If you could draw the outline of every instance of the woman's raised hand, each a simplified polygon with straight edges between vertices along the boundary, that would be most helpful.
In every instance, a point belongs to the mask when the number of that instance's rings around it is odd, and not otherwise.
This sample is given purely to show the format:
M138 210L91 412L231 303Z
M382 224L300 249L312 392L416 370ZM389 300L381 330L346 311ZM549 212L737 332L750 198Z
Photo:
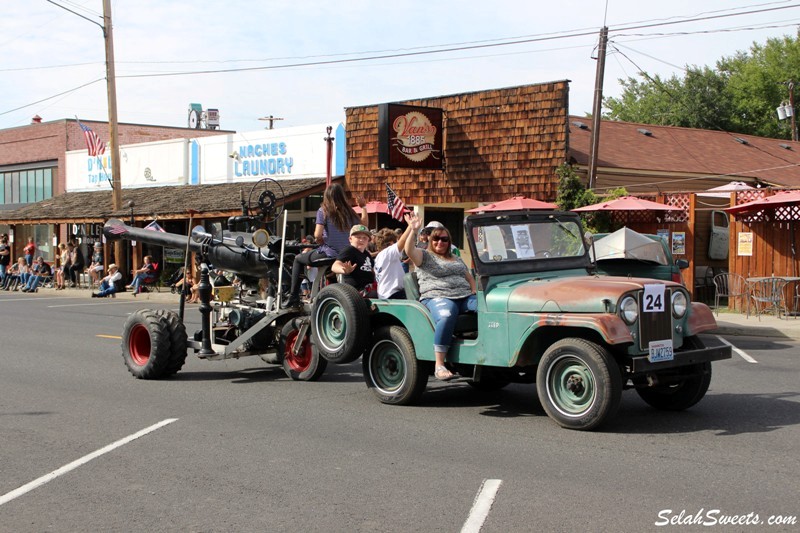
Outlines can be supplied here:
M405 215L406 221L411 227L413 231L418 231L422 225L422 221L416 213L409 213Z

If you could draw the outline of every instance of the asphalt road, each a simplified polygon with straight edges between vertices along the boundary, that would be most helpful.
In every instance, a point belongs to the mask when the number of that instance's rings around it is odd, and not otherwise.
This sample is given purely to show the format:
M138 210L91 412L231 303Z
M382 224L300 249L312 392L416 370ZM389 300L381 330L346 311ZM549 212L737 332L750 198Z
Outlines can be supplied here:
M56 531L459 531L476 512L472 503L491 501L480 531L760 531L798 531L800 525L767 525L772 515L800 517L800 399L798 343L745 337L726 338L757 363L735 354L733 360L715 363L711 390L700 404L683 413L662 413L649 408L632 392L626 392L617 418L599 433L562 430L544 415L532 386L513 385L498 393L482 394L463 383L431 384L418 407L395 407L379 404L362 382L360 362L330 368L318 383L291 382L281 369L252 358L210 363L190 355L183 370L169 381L142 381L131 378L123 364L118 340L125 317L138 307L159 306L148 301L92 300L67 293L66 297L0 293L0 321L3 325L0 381L0 532ZM696 515L710 521L736 518L740 525L690 526ZM87 461L86 456L113 444L113 448ZM122 440L148 427L152 431L129 441ZM491 479L496 492L480 488ZM198 324L196 306L189 318ZM683 525L656 526L673 520Z

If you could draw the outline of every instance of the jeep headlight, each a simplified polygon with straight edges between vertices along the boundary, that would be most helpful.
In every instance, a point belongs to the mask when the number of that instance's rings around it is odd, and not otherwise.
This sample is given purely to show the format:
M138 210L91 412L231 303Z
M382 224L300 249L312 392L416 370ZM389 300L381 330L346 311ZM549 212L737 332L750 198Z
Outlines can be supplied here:
M675 318L682 318L686 314L687 308L687 299L684 292L678 290L673 293L672 298L672 313Z
M638 318L639 311L637 302L635 298L631 296L626 296L622 301L620 305L620 315L625 322L629 325L634 324Z

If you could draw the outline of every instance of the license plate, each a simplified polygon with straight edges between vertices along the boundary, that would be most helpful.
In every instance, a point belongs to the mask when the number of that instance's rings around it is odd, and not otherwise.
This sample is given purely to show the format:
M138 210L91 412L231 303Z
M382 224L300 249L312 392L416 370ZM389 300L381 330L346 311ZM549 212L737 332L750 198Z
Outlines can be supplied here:
M674 359L673 344L671 339L666 340L652 341L649 344L648 361L652 363L667 361L670 361Z

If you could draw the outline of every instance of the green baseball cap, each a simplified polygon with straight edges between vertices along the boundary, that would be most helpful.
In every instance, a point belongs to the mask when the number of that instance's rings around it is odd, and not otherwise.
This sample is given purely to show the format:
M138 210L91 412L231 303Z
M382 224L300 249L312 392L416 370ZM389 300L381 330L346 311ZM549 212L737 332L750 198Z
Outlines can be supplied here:
M366 235L371 237L371 233L369 229L365 226L361 224L353 225L350 231L350 236L360 233L366 234Z

